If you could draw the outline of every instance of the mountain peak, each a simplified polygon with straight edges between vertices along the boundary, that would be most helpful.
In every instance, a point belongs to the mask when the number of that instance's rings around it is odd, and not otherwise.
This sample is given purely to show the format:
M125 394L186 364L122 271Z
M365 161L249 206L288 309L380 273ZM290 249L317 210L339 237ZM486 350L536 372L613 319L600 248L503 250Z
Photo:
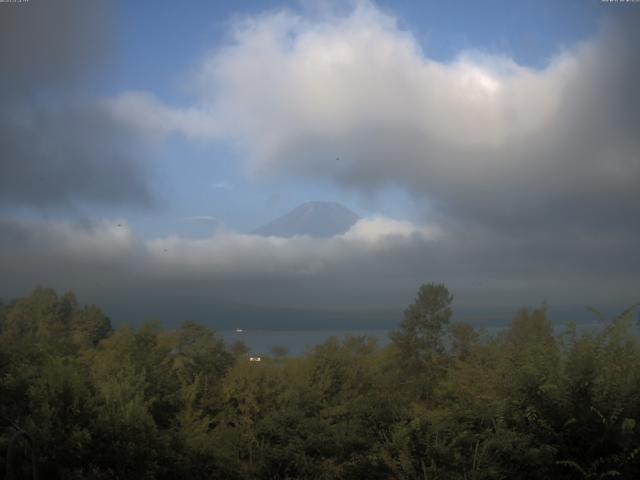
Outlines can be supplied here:
M286 214L258 228L251 233L264 236L292 237L299 235L306 235L314 237L329 237L345 233L360 219L358 215L339 203L333 202L310 201L300 205Z

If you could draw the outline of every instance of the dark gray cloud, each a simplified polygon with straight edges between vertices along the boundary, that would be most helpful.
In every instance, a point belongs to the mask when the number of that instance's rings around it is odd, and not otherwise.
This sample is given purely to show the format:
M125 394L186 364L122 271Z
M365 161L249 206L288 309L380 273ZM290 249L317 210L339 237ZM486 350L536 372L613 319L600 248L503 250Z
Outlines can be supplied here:
M69 99L62 104L7 111L0 114L0 149L2 156L0 167L0 205L29 205L43 208L68 207L77 203L130 204L145 204L150 202L150 196L146 186L146 172L140 160L144 151L139 139L98 106L85 102Z
M4 298L24 294L33 287L34 280L61 290L72 289L85 301L98 302L117 320L137 322L154 316L172 324L186 318L205 322L226 329L240 322L250 326L302 328L343 327L393 325L422 282L445 282L455 294L458 317L480 323L506 319L518 308L547 301L554 309L573 308L573 314L589 306L622 309L637 301L640 278L637 268L640 254L628 237L605 234L580 241L548 235L525 238L510 238L490 232L470 234L422 229L408 223L382 219L363 219L344 235L320 239L301 237L275 239L223 231L203 240L172 236L148 241L135 234L126 223L115 221L90 222L85 224L4 219L0 223L0 263L3 267L0 289Z
M77 82L91 76L93 70L102 66L111 49L112 14L110 2L103 0L82 1L76 0L32 0L18 4L9 2L2 5L0 20L0 54L3 69L2 82L3 88L0 93L4 101L24 102L24 97L33 96L43 89L47 90L66 89L78 86Z
M0 60L2 72L0 83L0 206L33 206L46 209L71 206L78 203L123 204L144 204L150 201L144 166L141 161L142 147L139 138L95 101L88 100L88 86L98 83L111 51L111 4L105 1L55 1L32 0L26 3L7 3L0 5Z

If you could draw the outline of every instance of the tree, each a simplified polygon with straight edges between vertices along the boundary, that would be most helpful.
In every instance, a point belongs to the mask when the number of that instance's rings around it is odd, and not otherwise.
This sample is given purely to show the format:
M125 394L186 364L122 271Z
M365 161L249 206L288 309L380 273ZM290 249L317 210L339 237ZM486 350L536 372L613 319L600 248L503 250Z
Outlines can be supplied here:
M112 329L110 321L96 305L89 305L81 309L77 309L72 321L72 336L75 343L82 347L94 347L102 340L106 338L112 333Z
M452 354L458 359L463 361L468 359L472 354L473 349L478 343L480 336L475 330L472 325L465 323L453 323L450 328L450 338L451 344L450 349Z
M410 305L404 313L404 318L398 331L394 331L390 335L392 341L398 348L401 355L409 365L419 368L431 364L435 355L439 355L444 353L443 339L446 327L449 323L452 313L451 305L453 297L444 285L431 283L421 286L413 304Z

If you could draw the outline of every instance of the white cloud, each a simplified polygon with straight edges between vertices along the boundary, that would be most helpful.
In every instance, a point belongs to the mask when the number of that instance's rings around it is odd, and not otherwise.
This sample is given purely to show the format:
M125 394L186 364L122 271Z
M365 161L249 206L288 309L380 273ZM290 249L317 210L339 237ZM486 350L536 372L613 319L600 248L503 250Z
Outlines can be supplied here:
M568 224L584 227L599 222L611 223L621 209L638 213L629 200L639 200L636 186L640 181L638 96L629 92L630 79L639 77L640 62L633 48L636 36L631 22L613 22L594 39L558 53L544 69L521 66L508 57L469 51L446 63L434 61L409 32L399 28L396 19L367 2L359 2L349 15L338 17L326 12L312 19L284 12L254 16L236 24L226 45L206 55L195 77L199 93L192 109L170 109L139 94L121 97L116 103L130 119L163 131L178 131L193 137L231 138L245 150L254 170L266 174L283 173L330 180L349 188L370 191L385 185L399 186L436 206L436 211L449 219L478 222L500 228L532 228L542 217L556 228ZM625 229L628 222L615 220L617 226Z
M322 299L330 299L336 306L353 300L347 289L335 297L337 285L347 282L355 288L365 288L369 280L359 281L362 269L383 271L392 276L412 276L395 268L387 269L391 259L407 248L417 245L426 245L431 241L423 229L407 223L378 217L374 220L361 220L347 234L326 238L299 237L281 238L242 234L226 230L217 232L205 239L195 239L173 235L161 238L145 239L134 233L126 223L119 221L97 221L84 224L6 219L0 221L0 263L5 274L0 282L0 291L5 294L31 288L35 282L61 289L73 289L87 295L91 301L100 295L112 302L116 291L126 295L140 292L136 302L153 303L168 292L178 292L188 288L199 295L206 294L211 302L230 301L250 305L263 302L283 306L314 304ZM314 283L319 288L307 290Z
M232 190L234 186L230 183L226 181L220 181L212 184L213 189L224 190Z
M299 139L320 134L328 139L347 136L367 126L393 126L394 131L403 128L465 146L494 145L504 142L508 133L525 134L545 123L556 107L574 63L571 57L560 57L545 71L537 71L519 66L508 58L468 53L449 64L439 63L424 55L411 34L400 30L394 18L382 13L367 2L360 2L350 15L343 18L328 16L310 20L285 12L248 18L236 24L228 45L213 51L202 63L196 77L200 95L195 107L183 110L170 108L148 93L131 91L109 102L113 110L138 126L162 132L177 131L193 137L230 135L244 140L259 164L274 164L278 154L284 152ZM530 93L539 94L532 100Z
M163 136L172 133L180 133L191 139L198 140L207 139L218 135L219 129L216 119L202 108L194 107L184 109L174 108L166 105L149 92L126 92L103 102L103 107L121 122L127 124L131 127L150 134Z
M82 224L67 222L5 219L1 221L7 236L0 237L0 251L8 260L11 249L19 250L15 258L23 254L45 255L72 263L89 261L101 264L110 263L141 267L143 275L165 275L169 276L196 275L223 280L229 277L255 278L267 274L276 277L314 274L333 268L353 258L378 254L382 249L393 250L416 240L432 241L431 229L420 228L408 222L379 217L359 220L347 233L329 238L314 238L306 236L287 238L242 234L227 230L220 230L203 239L196 239L175 235L147 240L135 234L126 222L119 220L100 220ZM184 219L199 221L216 221L213 217L199 216Z
M216 218L211 216L205 215L197 215L195 216L183 217L182 220L192 222L204 222L219 223L220 221Z
M221 231L205 239L194 239L172 236L146 241L146 249L154 264L160 265L163 272L169 275L182 271L197 272L222 278L226 276L234 277L243 276L254 277L264 275L279 277L290 275L312 275L334 268L342 262L349 261L354 257L373 255L381 250L402 248L407 242L432 240L435 229L417 227L409 222L380 217L373 219L361 219L347 233L329 238L315 238L304 236L286 238L241 234L230 231Z
M416 237L427 240L432 240L437 238L439 230L434 227L418 227L410 222L381 217L373 217L375 218L362 219L355 223L342 237L347 240L354 241L361 241L367 243L374 243L391 239L398 239Z

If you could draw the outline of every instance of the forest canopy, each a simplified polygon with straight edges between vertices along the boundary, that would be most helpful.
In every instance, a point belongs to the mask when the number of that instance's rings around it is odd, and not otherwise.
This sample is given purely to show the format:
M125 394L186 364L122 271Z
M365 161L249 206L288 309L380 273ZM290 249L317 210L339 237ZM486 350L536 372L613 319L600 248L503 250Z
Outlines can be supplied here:
M59 295L51 289L36 288L31 295L0 306L0 452L12 448L11 465L0 463L0 477L10 472L16 478L30 478L32 454L41 478L88 479L484 479L517 478L534 479L639 478L640 470L640 344L633 330L632 309L602 323L598 329L580 333L573 324L557 335L543 308L518 310L509 326L493 337L466 324L452 322L453 297L443 284L423 285L385 347L378 346L374 338L354 336L333 337L300 356L288 356L285 348L260 362L250 362L244 345L229 345L208 327L187 321L177 330L165 330L157 323L113 329L108 317L95 305L82 306L72 292Z

